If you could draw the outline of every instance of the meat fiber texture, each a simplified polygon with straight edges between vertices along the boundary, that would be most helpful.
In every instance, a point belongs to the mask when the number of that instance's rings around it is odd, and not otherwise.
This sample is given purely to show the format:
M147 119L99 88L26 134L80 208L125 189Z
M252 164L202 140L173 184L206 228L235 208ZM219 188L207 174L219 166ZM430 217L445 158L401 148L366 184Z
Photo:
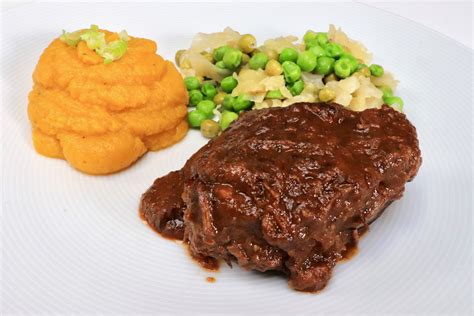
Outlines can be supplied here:
M181 172L180 181L183 191L175 190L175 201L181 201L181 206L184 225L183 237L196 257L206 256L231 262L235 261L242 267L259 271L278 270L289 275L289 286L297 290L314 292L323 288L330 278L332 269L357 243L359 237L392 201L401 197L406 183L415 176L421 163L421 158L415 129L404 115L386 106L361 112L352 112L336 104L300 103L286 108L274 108L247 112L224 133L210 142L191 157ZM143 198L141 208L148 220L153 215L154 221L149 221L159 232L160 214L170 214L168 205L153 203L154 197L148 191ZM165 177L157 180L151 190L161 193ZM173 220L180 219L175 207Z

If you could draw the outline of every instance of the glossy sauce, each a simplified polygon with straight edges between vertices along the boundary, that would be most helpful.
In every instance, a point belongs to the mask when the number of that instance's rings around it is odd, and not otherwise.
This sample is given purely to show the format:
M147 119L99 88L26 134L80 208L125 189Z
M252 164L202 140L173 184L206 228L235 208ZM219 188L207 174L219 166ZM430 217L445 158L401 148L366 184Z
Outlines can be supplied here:
M357 253L357 242L368 227L392 201L401 197L405 183L415 176L421 163L421 158L415 129L402 114L386 107L358 112L352 112L336 104L317 104L301 103L285 108L275 108L246 112L223 133L203 147L189 159L183 169L156 180L152 187L143 195L141 208L149 224L161 233L181 237L194 259L207 269L217 269L218 259L237 263L245 269L261 271L279 271L289 276L289 286L299 291L317 292L326 285L337 262L351 257Z
M215 283L216 281L217 280L213 277L206 277L206 281L210 283Z
M184 225L183 214L186 207L181 197L183 186L183 179L181 171L175 171L161 178L157 179L153 185L142 197L139 211L141 218L145 220L152 228L165 238L177 240L183 240L184 232Z

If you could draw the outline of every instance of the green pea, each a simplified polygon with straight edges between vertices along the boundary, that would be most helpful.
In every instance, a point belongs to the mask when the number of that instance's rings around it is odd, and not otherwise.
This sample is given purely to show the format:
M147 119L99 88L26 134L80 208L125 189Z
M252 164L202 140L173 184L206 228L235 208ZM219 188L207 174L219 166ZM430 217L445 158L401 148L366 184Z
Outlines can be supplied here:
M311 51L317 57L325 56L326 52L325 51L321 46L317 45L312 47L308 50Z
M226 93L231 93L236 86L238 85L238 81L232 76L228 76L221 81L220 85L223 91L228 92Z
M218 48L214 49L213 53L213 57L216 62L221 61L222 61L224 55L227 50L232 49L228 46L225 45Z
M196 110L200 111L203 113L205 113L207 118L212 118L214 115L213 110L214 110L216 106L214 102L210 100L204 100L200 102L199 102L196 108Z
M307 43L308 41L316 39L317 35L317 33L311 30L308 30L304 35L303 37L304 43Z
M284 48L280 53L279 57L279 61L280 63L284 63L286 61L296 62L296 61L298 57L298 52L296 49L289 47L288 48Z
M390 106L395 105L393 104L398 104L398 109L401 111L403 108L403 104L404 106L403 100L399 97L393 95L393 91L390 87L386 86L383 86L379 88L383 93L383 99L384 103Z
M190 91L189 92L189 105L192 106L196 106L199 102L203 100L203 94L198 90L192 90Z
M281 74L283 70L281 65L277 60L271 59L273 60L269 60L265 68L265 72L270 76L277 76Z
M382 86L384 87L380 87L380 89L383 93L383 97L389 97L393 96L393 90L391 88L387 86Z
M336 59L340 57L344 54L344 50L341 45L340 45L336 43L326 43L328 44L324 44L323 47L325 51L327 56L334 58L336 58Z
M195 77L193 76L189 76L191 77L186 77L184 80L186 87L188 91L199 89L200 85L200 84L199 80Z
M333 65L335 61L335 59L330 57L323 56L323 57L318 58L317 61L316 71L318 74L325 75L330 74L333 70Z
M358 61L353 55L349 54L346 53L341 56L340 59L345 60L350 63L351 69L351 74L357 71L359 63Z
M215 66L221 69L226 69L224 62L222 61L223 60L216 62Z
M245 34L243 35L242 35L238 42L238 45L242 52L243 51L245 53L250 53L255 49L256 45L256 39L253 35L249 34Z
M329 40L328 39L327 33L322 32L318 32L316 35L316 38L317 40L320 45L324 45L324 44L328 43Z
M220 127L218 123L213 120L209 119L206 119L201 123L200 128L202 135L207 138L213 138L219 135Z
M334 63L334 71L336 75L340 78L346 78L350 76L351 74L351 65L350 61L347 60L349 59L343 59L341 58Z
M269 60L269 59L265 53L261 52L259 52L251 57L248 63L249 67L254 70L260 69L264 69Z
M225 96L222 104L223 108L228 111L233 111L233 106L236 98L229 94Z
M220 122L220 126L221 130L226 130L232 122L236 120L239 116L237 113L229 111L224 111L221 116Z
M240 95L234 100L233 105L233 110L236 112L249 109L253 104L254 103L250 100L246 99L243 95Z
M204 78L207 78L200 83L203 84L209 84L215 87L217 87L217 81L212 79L210 79L206 77Z
M336 97L336 94L334 90L328 88L324 88L320 90L318 94L319 100L322 102L328 102L332 100Z
M295 96L301 94L301 93L304 89L304 82L301 80L299 80L293 83L288 85L288 88L292 95Z
M391 96L389 97L384 97L383 99L385 103L386 104L392 107L394 107L398 109L400 111L404 110L403 109L404 102L403 101L400 97L395 96ZM398 106L396 107L393 105L397 104Z
M368 68L369 67L365 64L362 63L358 64L356 71L357 70L358 71L364 68Z
M207 118L206 114L198 110L194 110L188 113L188 121L191 127L198 128L199 128L202 122L207 119Z
M261 49L256 48L252 51L253 52L249 54L252 56L263 51L259 50Z
M315 54L310 51L305 51L300 53L297 60L297 64L301 69L303 71L310 72L316 67L317 63L317 58Z
M282 65L285 81L289 83L296 82L301 76L301 70L299 66L295 63L291 61L285 61Z
M319 46L319 42L316 39L312 39L305 42L305 49L308 50L312 48L312 47Z
M205 82L202 86L201 91L203 94L205 98L205 99L212 100L218 92L214 85L213 84L209 82Z
M379 77L381 77L384 73L384 68L382 66L375 64L373 64L369 66L370 71L372 76Z
M242 56L242 52L236 49L228 49L224 54L222 61L223 61L226 69L232 70L236 69L241 63Z
M284 97L280 91L279 88L278 90L274 90L268 91L265 98L268 99L284 99Z
M213 100L215 104L222 104L224 99L226 95L226 93L221 91L217 94L216 95Z

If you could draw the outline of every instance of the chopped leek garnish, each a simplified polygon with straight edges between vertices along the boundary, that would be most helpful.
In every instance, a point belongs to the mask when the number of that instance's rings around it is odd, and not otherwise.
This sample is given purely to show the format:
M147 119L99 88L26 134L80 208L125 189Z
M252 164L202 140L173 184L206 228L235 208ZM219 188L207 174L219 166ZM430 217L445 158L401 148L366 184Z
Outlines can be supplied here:
M63 30L63 32L61 36L60 35L60 40L71 46L76 47L80 40L81 40L80 36L81 37L80 31L72 32L70 33Z
M85 31L81 34L81 40L85 41L89 49L93 50L98 51L104 48L107 44L105 38L105 33L99 32L97 27L94 25L92 25L91 28Z
M60 40L71 46L75 47L81 40L85 41L89 49L93 50L104 59L104 64L108 64L123 57L127 50L129 37L126 31L122 31L118 34L120 39L107 43L105 37L105 33L99 31L99 27L96 25L92 25L89 29L82 31L78 31L70 33L63 31L63 33L60 37Z
M109 43L108 44L103 50L98 52L99 55L104 58L104 64L108 64L115 60L120 59L126 52L128 45L127 41L125 40L120 39L120 40L113 41Z

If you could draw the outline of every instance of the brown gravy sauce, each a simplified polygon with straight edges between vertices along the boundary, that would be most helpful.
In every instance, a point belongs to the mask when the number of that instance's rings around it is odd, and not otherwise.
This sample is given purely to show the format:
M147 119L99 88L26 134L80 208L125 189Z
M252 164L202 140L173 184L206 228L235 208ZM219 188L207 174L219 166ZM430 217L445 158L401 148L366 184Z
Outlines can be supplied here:
M371 222L377 218L391 201L400 198L405 183L415 176L421 161L415 129L403 115L387 107L361 112L351 112L336 104L300 104L285 108L247 112L228 131L206 145L190 158L182 170L173 172L156 180L153 185L142 197L141 212L149 225L166 238L183 240L188 252L204 269L215 271L220 266L217 260L205 255L212 255L228 262L235 260L245 267L262 271L279 270L289 274L289 286L301 291L316 292L325 287L337 261L346 261L358 253L357 243ZM294 205L309 205L308 210L294 211ZM300 237L301 230L311 230L311 238ZM205 228L214 226L219 234ZM214 243L204 242L210 238Z
M149 224L149 223L145 217L144 213L140 210L139 211L139 216L143 224L144 224L150 228L161 237L165 239L170 241L177 242L181 243L183 241L180 239L175 237L175 236L163 234L153 226Z
M212 277L206 277L206 281L210 283L215 283L216 282L216 278Z
M142 222L150 228L161 237L166 239L183 245L189 257L205 270L209 271L218 272L220 264L218 260L214 258L205 256L201 256L193 255L186 244L182 239L171 234L164 234L155 227L149 224L144 213L140 208L139 212L139 216Z
M196 262L204 269L206 270L215 272L219 270L220 265L218 260L214 258L211 257L194 254L190 251L190 247L187 246L186 243L183 243L190 257Z

